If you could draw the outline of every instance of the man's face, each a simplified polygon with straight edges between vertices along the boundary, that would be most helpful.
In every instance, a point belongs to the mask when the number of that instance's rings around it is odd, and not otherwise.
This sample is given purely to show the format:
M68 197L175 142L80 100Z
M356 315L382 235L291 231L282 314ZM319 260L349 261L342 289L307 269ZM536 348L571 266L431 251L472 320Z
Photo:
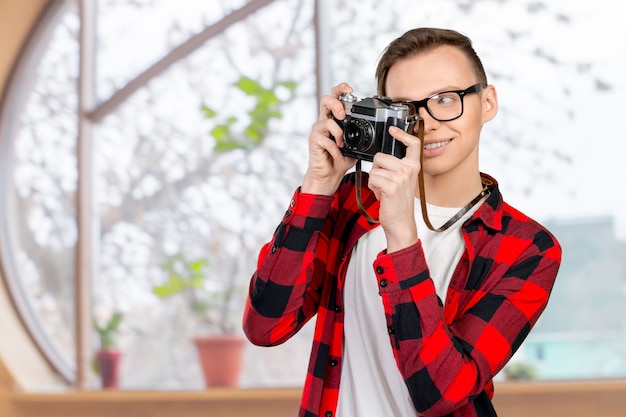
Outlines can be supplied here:
M497 100L494 86L488 86L481 92L467 95L463 98L464 104L463 115L454 121L440 122L432 118L424 108L419 109L420 117L424 119L425 134L424 163L424 173L428 176L446 175L455 178L476 174L478 170L478 143L482 125L493 118L497 111ZM420 100L437 93L452 90L463 90L479 82L474 73L468 59L456 47L442 46L431 51L401 60L391 67L387 77L386 88L387 95L394 99Z

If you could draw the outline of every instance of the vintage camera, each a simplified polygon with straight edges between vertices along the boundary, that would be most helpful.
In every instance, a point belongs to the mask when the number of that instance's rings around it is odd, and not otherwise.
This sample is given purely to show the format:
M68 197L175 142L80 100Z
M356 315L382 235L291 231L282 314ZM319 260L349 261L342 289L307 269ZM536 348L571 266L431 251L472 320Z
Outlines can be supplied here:
M391 126L396 126L407 132L411 132L418 118L412 107L399 102L394 102L387 97L375 96L358 100L356 96L349 94L342 94L339 98L343 105L347 115L344 120L334 119L342 127L344 144L341 150L344 155L371 162L377 151L393 155L399 158L404 158L406 151L406 146L392 137L388 131Z

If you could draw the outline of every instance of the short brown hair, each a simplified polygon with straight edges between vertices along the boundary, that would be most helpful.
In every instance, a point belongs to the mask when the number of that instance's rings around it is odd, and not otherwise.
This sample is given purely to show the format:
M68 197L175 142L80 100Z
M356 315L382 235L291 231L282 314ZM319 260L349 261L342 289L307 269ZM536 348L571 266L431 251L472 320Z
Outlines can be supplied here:
M453 30L434 28L417 28L408 31L390 43L383 53L378 63L376 71L377 86L378 94L385 96L386 92L385 86L390 68L399 61L405 58L429 51L437 47L445 45L456 47L467 56L475 72L478 81L487 84L487 77L481 61L473 48L471 40L466 36Z

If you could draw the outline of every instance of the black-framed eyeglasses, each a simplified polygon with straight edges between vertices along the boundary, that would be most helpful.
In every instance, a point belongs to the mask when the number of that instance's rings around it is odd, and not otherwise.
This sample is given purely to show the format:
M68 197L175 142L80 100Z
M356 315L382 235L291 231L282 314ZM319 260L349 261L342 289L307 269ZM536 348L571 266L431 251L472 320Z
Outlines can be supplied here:
M462 116L464 109L464 104L463 99L466 95L480 92L487 85L483 83L477 83L464 90L454 90L437 93L430 96L422 100L415 101L407 100L402 100L401 103L413 106L416 114L420 108L424 107L430 115L437 121L444 122L454 120Z

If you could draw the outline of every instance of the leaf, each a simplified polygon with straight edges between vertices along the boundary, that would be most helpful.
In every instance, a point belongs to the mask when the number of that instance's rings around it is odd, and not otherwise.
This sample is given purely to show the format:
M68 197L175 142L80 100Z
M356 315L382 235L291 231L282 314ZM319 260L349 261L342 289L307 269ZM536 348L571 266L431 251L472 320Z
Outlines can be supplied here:
M224 141L216 144L214 148L215 152L226 152L231 151L237 149L244 149L245 147L237 142L233 140L229 141Z
M106 330L110 332L115 331L119 326L123 318L123 314L120 312L116 312L109 321L106 326Z
M261 142L263 138L263 135L259 131L254 125L250 125L245 129L245 133L247 137L252 143L257 144Z
M186 288L184 280L180 275L176 274L171 274L167 282L159 286L154 287L153 290L154 293L161 298L166 298L181 292Z
M259 83L252 79L244 76L238 81L234 84L235 86L245 93L252 96L261 94L263 92L268 90L262 87Z
M259 107L268 109L273 109L278 107L282 103L280 99L276 96L274 92L268 90L258 96L258 103L256 107Z
M201 110L205 117L208 119L214 118L217 114L216 111L203 104L201 107Z
M120 312L115 312L107 322L103 325L100 325L94 318L94 327L100 338L101 348L107 349L115 346L115 341L113 335L118 328L123 318L123 314Z
M201 272L204 267L208 265L208 260L204 259L205 258L201 258L194 261L189 262L188 267L189 265L189 269L195 273Z
M192 277L191 277L188 283L188 287L195 288L199 289L203 287L204 280L204 276L202 275L196 275Z
M100 375L100 364L97 358L98 357L93 357L91 361L91 368L95 375Z
M297 88L297 83L293 81L284 81L286 82L281 82L276 85L281 86L282 86L286 88L292 92Z
M224 140L224 138L228 136L230 132L230 130L228 126L224 125L217 125L217 126L213 128L210 132L211 136L213 136L218 142Z

